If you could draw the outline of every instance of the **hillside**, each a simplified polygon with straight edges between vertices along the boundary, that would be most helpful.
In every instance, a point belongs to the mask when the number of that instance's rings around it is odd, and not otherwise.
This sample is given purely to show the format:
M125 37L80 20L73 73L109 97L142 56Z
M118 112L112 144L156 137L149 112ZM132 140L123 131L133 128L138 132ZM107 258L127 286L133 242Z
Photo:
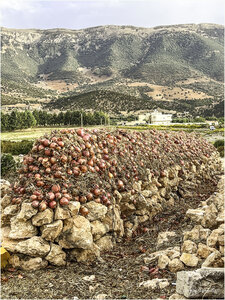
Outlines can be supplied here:
M78 99L78 95L86 95L90 92L105 90L109 102L106 106L118 108L116 102L111 106L113 92L120 93L128 97L132 107L136 107L136 99L142 99L138 102L143 103L143 110L150 101L157 101L159 105L167 101L208 100L215 104L223 99L224 26L212 24L187 25L161 26L153 28L140 28L129 26L103 26L78 30L57 29L45 30L26 30L2 28L2 105L26 101L36 101L40 98L57 99L74 97ZM92 103L87 100L84 109L92 108ZM60 105L60 101L55 102L58 108L62 108L65 104ZM79 104L82 98L87 96L80 96ZM99 108L105 108L105 101L103 106Z

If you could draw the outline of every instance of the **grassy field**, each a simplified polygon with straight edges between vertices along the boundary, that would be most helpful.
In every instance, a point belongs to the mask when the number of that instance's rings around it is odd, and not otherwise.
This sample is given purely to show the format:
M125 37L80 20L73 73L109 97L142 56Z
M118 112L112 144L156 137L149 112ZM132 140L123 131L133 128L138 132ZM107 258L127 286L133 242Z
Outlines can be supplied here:
M1 140L4 141L13 141L30 140L34 140L42 136L47 133L49 133L53 130L57 130L65 128L75 128L73 127L68 127L64 126L66 127L48 127L32 128L21 130L10 132L5 132L1 133ZM154 128L160 130L167 130L178 131L182 130L191 131L195 131L202 134L205 136L209 135L212 136L218 134L222 136L224 132L224 128L217 129L213 131L208 130L210 129L202 128L195 128L185 127L167 126L137 126L135 127L121 126L116 127L119 128L134 130L143 130L152 129ZM102 126L94 126L97 127L104 127Z
M47 133L49 133L54 130L60 130L64 128L68 129L77 128L73 126L71 127L65 126L63 127L42 127L32 128L14 131L12 132L5 132L1 133L1 140L6 141L13 141L30 140L34 140L42 136ZM88 127L88 128L99 127L103 127L104 126L95 126L91 127ZM87 128L87 127L83 127L86 128Z
M1 133L1 140L13 141L28 140L33 140L38 138L42 136L47 133L49 133L53 130L61 129L63 128L67 128L69 127L64 127L60 128L56 127L52 127L48 128L49 127L42 128L32 128L14 131L12 132L5 132Z

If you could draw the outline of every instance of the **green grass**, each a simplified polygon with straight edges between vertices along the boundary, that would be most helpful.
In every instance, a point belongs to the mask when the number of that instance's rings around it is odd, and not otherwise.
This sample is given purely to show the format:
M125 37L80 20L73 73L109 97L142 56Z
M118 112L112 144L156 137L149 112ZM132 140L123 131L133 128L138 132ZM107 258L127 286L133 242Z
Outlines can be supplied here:
M36 128L32 128L21 130L19 130L11 132L7 132L1 133L1 140L5 141L9 140L12 141L29 140L33 140L38 138L42 136L47 133L49 133L53 130L61 129L63 128L67 128L69 127L64 126L66 127L50 127ZM71 127L69 128L74 128L75 127Z
M60 130L64 128L70 129L75 128L79 128L80 126L77 127L73 126L64 126L60 127L39 127L26 129L13 131L14 132L5 132L1 133L1 140L4 141L14 141L29 140L33 140L37 139L42 136L49 133L54 130ZM105 127L103 126L98 126L94 125L96 126L92 126L85 127L84 125L84 128Z

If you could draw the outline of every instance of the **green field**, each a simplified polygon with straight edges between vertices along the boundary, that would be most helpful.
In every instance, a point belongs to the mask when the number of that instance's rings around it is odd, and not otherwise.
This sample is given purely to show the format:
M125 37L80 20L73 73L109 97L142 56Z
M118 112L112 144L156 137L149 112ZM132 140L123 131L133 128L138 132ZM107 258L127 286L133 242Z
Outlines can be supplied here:
M42 136L47 133L49 133L54 130L60 130L66 128L66 129L79 128L74 126L67 127L69 126L64 126L60 127L39 127L26 129L13 131L11 132L5 132L1 133L1 140L4 141L13 141L30 140L34 140ZM88 127L89 128L98 127L104 127L102 126L95 126L91 127ZM87 128L87 127L83 127L86 128Z
M13 141L30 140L34 140L42 136L47 133L49 133L53 130L59 130L65 128L74 128L76 127L71 127L65 126L63 127L44 127L32 128L14 131L12 132L5 132L1 133L1 140L4 141ZM152 129L154 128L158 130L172 130L181 131L179 130L195 131L199 133L203 134L203 136L212 135L218 134L223 135L224 131L224 128L217 129L213 131L208 130L210 129L202 128L194 128L188 127L182 126L184 127L178 127L178 128L172 125L170 126L138 126L134 127L122 126L116 127L119 128L134 130L143 130ZM94 126L91 128L96 127L105 127L103 126Z
M32 128L14 131L12 132L5 132L1 133L1 140L6 141L12 141L29 140L33 140L38 138L42 136L47 133L49 133L53 130L55 130L64 128L68 128L69 127L63 127L59 128L57 127L44 127L42 128ZM69 128L74 128L75 127L71 127Z

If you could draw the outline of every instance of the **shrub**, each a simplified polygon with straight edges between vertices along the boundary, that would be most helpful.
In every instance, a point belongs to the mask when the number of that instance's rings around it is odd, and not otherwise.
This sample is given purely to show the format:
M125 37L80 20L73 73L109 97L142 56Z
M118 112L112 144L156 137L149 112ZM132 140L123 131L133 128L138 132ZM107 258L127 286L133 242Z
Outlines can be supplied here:
M10 153L13 155L26 154L31 150L33 145L33 141L30 141L24 140L22 141L17 142L7 141L1 141L1 152L4 153Z
M4 154L2 155L1 156L1 174L3 177L9 173L10 172L14 172L16 169L16 162L12 155L10 154Z
M224 146L224 140L220 139L221 140L217 140L214 142L214 146L217 148L221 146Z

